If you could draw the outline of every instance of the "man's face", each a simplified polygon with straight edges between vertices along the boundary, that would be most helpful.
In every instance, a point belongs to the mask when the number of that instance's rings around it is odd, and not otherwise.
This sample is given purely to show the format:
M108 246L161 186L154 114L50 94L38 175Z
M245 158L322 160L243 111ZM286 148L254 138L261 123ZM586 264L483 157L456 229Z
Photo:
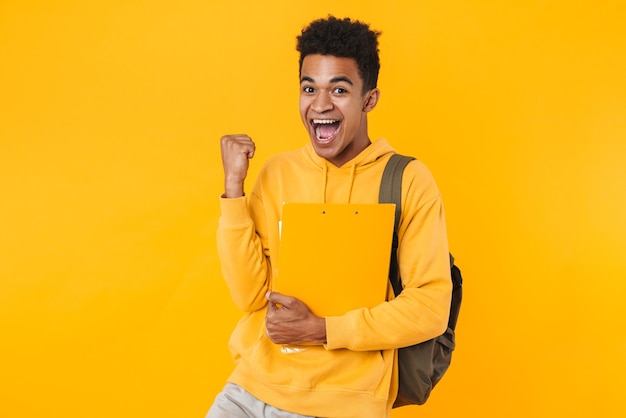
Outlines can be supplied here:
M379 96L379 89L372 89L363 94L363 81L359 73L355 59L316 54L306 56L302 62L300 85L300 112L303 123L308 132L314 148L317 154L339 167L356 156L370 144L367 129L367 113L375 107Z

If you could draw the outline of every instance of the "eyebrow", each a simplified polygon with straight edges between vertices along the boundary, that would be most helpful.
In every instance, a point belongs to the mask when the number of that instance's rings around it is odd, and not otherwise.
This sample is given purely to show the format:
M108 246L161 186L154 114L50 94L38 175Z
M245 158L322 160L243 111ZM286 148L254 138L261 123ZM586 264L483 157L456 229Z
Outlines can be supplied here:
M333 83L341 82L345 82L350 85L353 86L354 84L351 79L345 76L339 76L331 79L330 82ZM315 82L315 80L310 77L304 75L301 79L300 83L307 82Z

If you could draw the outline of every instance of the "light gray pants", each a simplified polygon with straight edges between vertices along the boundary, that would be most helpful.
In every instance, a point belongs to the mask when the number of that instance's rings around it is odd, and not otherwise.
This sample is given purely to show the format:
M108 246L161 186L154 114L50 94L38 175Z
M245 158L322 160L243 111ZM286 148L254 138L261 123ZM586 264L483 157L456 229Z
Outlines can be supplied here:
M227 383L221 392L216 396L215 400L206 417L207 418L315 418L313 417L301 415L281 410L264 403L239 386L231 383Z

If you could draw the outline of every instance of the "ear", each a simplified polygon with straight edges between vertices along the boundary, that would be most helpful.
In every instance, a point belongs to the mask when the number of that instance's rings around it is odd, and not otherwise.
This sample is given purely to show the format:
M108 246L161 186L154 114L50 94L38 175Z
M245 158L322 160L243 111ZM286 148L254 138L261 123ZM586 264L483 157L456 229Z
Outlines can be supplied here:
M376 106L380 97L380 90L377 88L375 88L366 93L366 99L363 107L363 111L367 113L368 112L372 111Z

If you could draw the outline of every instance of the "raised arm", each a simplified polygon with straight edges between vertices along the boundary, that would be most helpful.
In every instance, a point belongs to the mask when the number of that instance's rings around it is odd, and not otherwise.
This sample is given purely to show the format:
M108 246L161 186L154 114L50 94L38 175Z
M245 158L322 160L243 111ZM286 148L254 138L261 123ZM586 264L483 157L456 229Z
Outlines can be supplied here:
M220 199L221 215L219 221L217 235L217 247L223 275L234 302L241 310L248 312L263 308L267 303L265 295L269 289L271 274L271 268L267 255L267 251L258 232L258 227L250 216L245 195L244 184L249 168L249 159L254 156L255 144L249 136L242 134L222 136L221 141L221 150L224 173L224 192Z

